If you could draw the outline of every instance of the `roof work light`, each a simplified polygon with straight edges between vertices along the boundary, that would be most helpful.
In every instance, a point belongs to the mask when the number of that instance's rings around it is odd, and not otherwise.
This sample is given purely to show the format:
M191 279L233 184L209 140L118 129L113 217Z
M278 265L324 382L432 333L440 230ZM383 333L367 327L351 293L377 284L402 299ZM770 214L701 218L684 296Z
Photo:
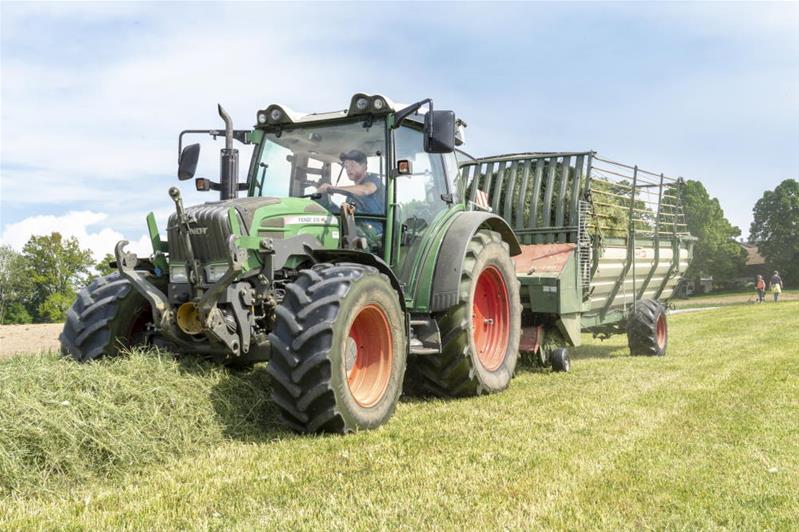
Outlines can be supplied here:
M348 112L348 116L363 114L381 114L390 112L394 110L393 102L381 95L371 95L363 93L356 93L351 100Z

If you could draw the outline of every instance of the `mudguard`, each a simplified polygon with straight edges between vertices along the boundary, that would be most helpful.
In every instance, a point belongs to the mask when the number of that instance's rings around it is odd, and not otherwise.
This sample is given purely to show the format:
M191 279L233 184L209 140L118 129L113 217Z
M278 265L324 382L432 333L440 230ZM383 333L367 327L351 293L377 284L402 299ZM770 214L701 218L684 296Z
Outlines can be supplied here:
M518 240L514 232L504 219L495 214L478 211L466 211L461 213L449 227L444 237L436 261L431 292L431 312L443 312L458 303L458 292L467 245L476 232L483 226L499 233L504 241L508 243L511 257L521 253L521 248Z
M312 249L306 246L305 251L309 255L317 262L328 262L332 263L349 262L362 264L374 267L389 278L391 284L398 293L400 304L404 313L407 311L404 293L402 286L395 274L387 264L377 256L367 252L358 250L340 249Z

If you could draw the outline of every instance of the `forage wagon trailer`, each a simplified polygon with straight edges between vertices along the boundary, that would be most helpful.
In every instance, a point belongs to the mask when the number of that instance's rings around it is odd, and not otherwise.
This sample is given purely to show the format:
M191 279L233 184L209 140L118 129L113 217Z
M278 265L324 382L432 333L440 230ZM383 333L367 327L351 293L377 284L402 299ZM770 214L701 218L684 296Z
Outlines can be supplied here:
M186 130L179 135L178 179L194 178L201 145L182 146L184 135L224 136L219 179L195 178L197 191L219 191L220 199L186 207L178 187L168 189L174 209L163 234L151 213L146 219L153 252L144 258L126 251L126 240L115 247L115 271L81 290L69 311L61 337L62 353L81 362L119 354L124 346L147 344L240 367L268 361L272 399L286 425L301 432L345 432L379 426L391 417L404 385L446 397L498 392L510 385L521 349L559 370L568 369L568 346L579 344L581 329L604 335L627 331L632 352L664 354L667 335L664 307L657 301L667 298L690 259L692 238L685 231L679 200L681 182L601 159L592 153L534 153L475 159L460 151L465 124L451 111L434 110L430 98L405 107L381 95L355 93L342 111L302 114L275 103L257 111L253 127L235 130L230 116L218 107L226 129ZM245 181L239 182L239 157L234 141L253 147Z
M524 153L487 157L475 159L461 153L461 175L466 203L473 208L500 214L513 230L520 244L520 254L514 257L516 273L521 285L522 313L521 350L537 354L542 363L551 363L556 370L569 369L568 352L561 347L580 345L580 331L587 331L603 338L616 333L627 333L631 354L665 355L668 333L664 306L691 260L695 238L688 233L684 217L681 198L682 180L607 159L590 152Z

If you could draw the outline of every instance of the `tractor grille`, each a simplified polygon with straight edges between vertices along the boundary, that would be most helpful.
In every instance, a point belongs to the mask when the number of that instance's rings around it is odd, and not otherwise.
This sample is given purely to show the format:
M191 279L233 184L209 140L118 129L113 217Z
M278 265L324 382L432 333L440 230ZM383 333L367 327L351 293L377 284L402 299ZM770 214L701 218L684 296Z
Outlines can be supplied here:
M221 202L207 203L186 208L187 215L191 221L190 225L192 233L190 237L193 251L196 259L204 262L215 261L225 261L228 255L227 246L228 237L232 234L228 218L228 211L231 207L236 208L243 233L247 234L256 209L268 205L279 203L279 199L271 198L242 198ZM177 214L173 213L169 218L167 230L170 256L170 261L186 261L186 256L183 244L178 231Z

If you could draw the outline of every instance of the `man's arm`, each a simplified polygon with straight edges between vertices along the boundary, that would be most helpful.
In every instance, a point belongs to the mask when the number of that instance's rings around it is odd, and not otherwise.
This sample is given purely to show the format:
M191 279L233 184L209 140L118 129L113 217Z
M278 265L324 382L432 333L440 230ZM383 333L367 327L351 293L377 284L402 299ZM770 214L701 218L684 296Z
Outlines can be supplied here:
M348 194L359 197L368 196L375 193L378 187L374 183L366 182L367 183L345 186L336 186L326 183L320 186L317 190L321 193L327 193L332 194L337 193Z

